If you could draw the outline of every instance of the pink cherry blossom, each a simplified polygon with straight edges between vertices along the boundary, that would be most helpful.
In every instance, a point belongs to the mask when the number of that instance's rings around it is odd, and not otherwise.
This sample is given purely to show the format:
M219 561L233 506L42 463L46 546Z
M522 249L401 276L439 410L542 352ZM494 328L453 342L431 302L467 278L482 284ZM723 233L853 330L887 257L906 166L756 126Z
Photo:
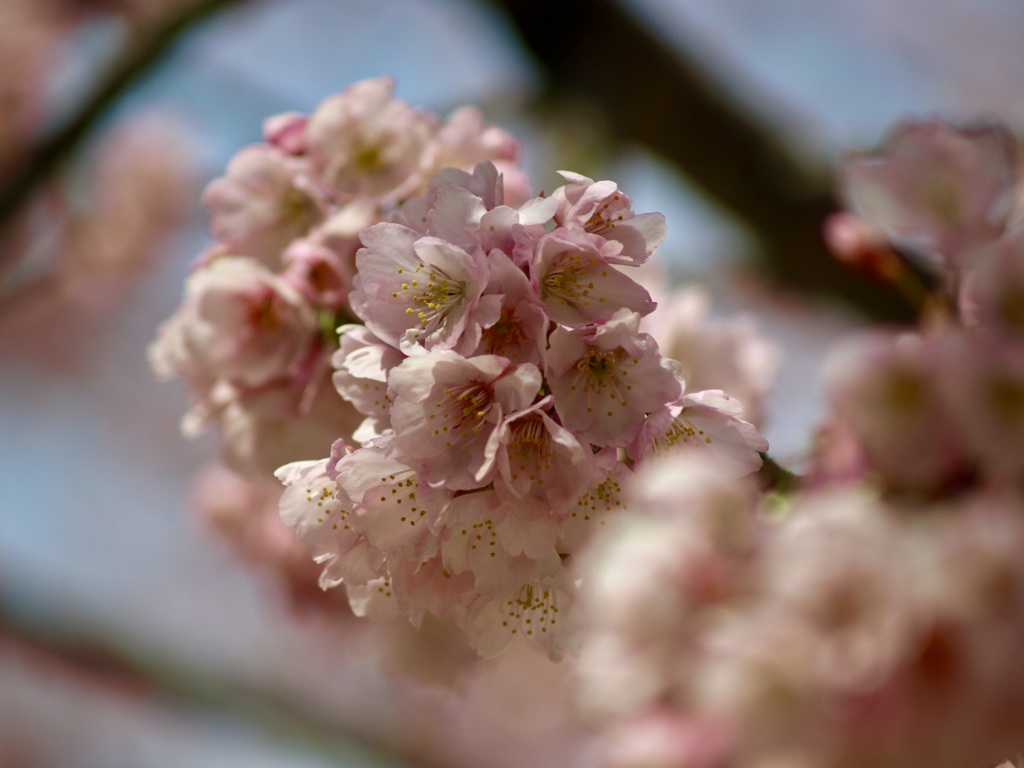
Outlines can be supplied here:
M463 357L451 351L435 351L426 355L408 358L389 373L389 394L392 399L391 422L396 434L396 442L405 457L414 462L430 483L443 483L452 490L466 490L486 485L495 469L497 447L490 442L491 435L509 414L522 410L533 401L541 386L541 372L531 364L515 366L507 359L496 356Z
M377 338L369 329L361 325L346 325L339 328L340 345L332 360L334 371L332 381L339 394L367 418L354 437L361 441L372 435L377 437L390 427L390 408L392 401L388 393L388 373L405 359L401 352Z
M576 498L569 504L561 530L560 548L567 554L577 553L603 528L611 521L629 510L629 502L626 496L626 489L632 481L633 471L626 463L620 460L618 449L606 447L594 454L591 460L591 467L586 474L590 479Z
M526 409L508 415L491 435L487 453L494 455L498 471L495 487L501 497L523 507L539 507L541 514L553 519L552 508L561 509L594 479L596 469L589 448L582 445L572 433L554 421L547 413L553 402L549 395Z
M480 247L486 254L498 249L515 256L517 249L532 248L551 222L557 206L557 200L541 197L530 198L516 208L504 204L504 186L502 177L492 163L486 161L476 164L471 174L452 168L446 169L430 180L425 194L404 203L395 220L424 235L433 235L467 250Z
M433 234L451 239L458 244L478 243L477 232L479 221L484 212L504 205L504 187L502 178L494 164L489 162L479 162L468 171L457 168L445 168L430 178L423 193L404 201L400 209L394 213L392 220L418 232L422 235ZM446 195L456 195L448 205L450 211L434 215L438 229L431 222L432 211L437 207L439 198Z
M722 390L742 405L742 418L755 424L761 423L765 400L773 383L781 354L779 348L761 335L752 316L740 315L720 319L710 317L710 298L707 292L699 288L689 288L671 293L659 303L658 310L644 319L642 327L656 339L663 355L679 363L679 375L685 380L687 389L693 392L714 389Z
M490 278L484 290L484 295L495 295L501 298L500 313L495 322L483 328L476 354L493 354L505 357L516 363L530 363L540 365L547 345L547 337L551 321L544 306L538 300L527 277L503 251L495 250L489 254Z
M210 183L203 194L203 202L210 212L210 228L212 235L237 254L251 256L276 267L282 250L293 240L305 234L325 217L326 209L320 195L304 175L301 163L267 146L251 146L238 153L229 164L226 175Z
M560 658L567 644L568 629L566 617L572 606L571 592L565 587L556 583L526 584L513 594L506 596L481 595L468 608L466 619L466 632L470 643L484 659L492 658L500 653L518 636L535 642L547 651L556 660Z
M282 260L285 266L282 278L296 289L313 306L336 310L344 304L349 290L349 281L342 264L336 253L331 249L311 239L300 239L292 242L282 255Z
M1019 450L1024 443L1024 347L1018 344L1000 344L989 338L979 339L961 337L949 340L959 374L947 378L947 396L958 427L960 441L977 463L979 472L992 481L1018 481L1024 478L1024 451Z
M451 496L447 491L432 489L420 481L419 476L413 469L376 448L361 448L340 458L335 467L338 485L353 503L352 527L366 538L372 548L384 554L390 563L402 560L419 560L429 558L436 554L436 542L432 529Z
M569 183L555 190L550 197L559 203L555 221L561 227L580 227L592 234L621 243L621 250L611 262L638 265L644 263L664 240L666 235L665 216L660 213L633 214L631 199L621 192L615 182L609 181L596 182L582 175L566 171L559 172Z
M965 275L959 299L961 315L967 325L1024 338L1024 226L1018 225L1010 230L1001 238L976 252Z
M1015 147L1011 136L997 124L982 124L961 128L937 120L902 123L895 128L880 153L850 155L844 167L844 194L852 209L869 222L881 228L895 241L924 252L942 256L950 266L959 262L965 251L997 238L1005 226L1012 208L1016 182Z
M461 618L465 606L475 594L472 575L468 572L454 573L444 564L440 555L427 559L400 560L391 565L391 577L401 614L417 629L422 629L428 617L453 619L457 623ZM464 637L460 631L458 636L449 636L444 639L456 649L466 649Z
M504 188L509 204L515 206L531 197L528 178L519 164L521 149L519 142L501 128L486 124L483 116L476 108L462 107L451 113L438 133L432 163L437 170L450 167L467 168L485 160L493 162L502 175Z
M703 322L704 303L692 304L684 361L672 361L639 324L656 306L646 288L626 273L646 261L666 236L662 214L636 214L616 183L563 172L566 183L550 196L532 196L518 167L519 145L472 109L459 110L445 124L395 99L390 78L364 81L325 101L311 116L283 114L264 125L264 144L243 152L207 193L217 242L195 266L185 301L153 348L154 368L187 379L192 403L188 425L217 427L230 465L255 474L275 466L283 487L281 518L321 567L320 586L342 588L354 615L457 629L480 657L491 658L519 639L535 643L553 659L578 652L581 625L595 631L594 663L616 668L594 690L627 686L619 713L640 722L657 707L688 700L707 637L725 666L739 670L733 647L715 633L731 613L774 597L760 586L765 521L758 519L751 485L738 477L758 468L767 445L727 389L735 385L757 405L771 366L749 329L712 332ZM668 712L663 724L692 724L684 741L696 759L731 759L739 741L732 710L711 706L695 715ZM630 531L616 520L639 512L646 515L635 540L655 554L645 563L633 548L617 561L622 570L603 577L586 552L604 533ZM820 681L800 665L800 653L816 640L792 623L779 632L766 631L757 649L768 651L787 638L807 643L778 661L779 680L795 669L811 693ZM579 620L577 596L592 586L599 596L584 603L604 617ZM719 377L709 388L684 394L684 366L692 378ZM951 403L958 397L945 389L936 398ZM639 649L633 661L615 659Z
M175 374L210 379L228 379L250 387L259 386L286 375L307 356L311 348L311 334L316 330L316 318L307 303L291 286L255 260L238 257L225 257L192 274L186 284L185 301L162 330L150 351L152 364L164 376Z
M360 584L345 584L344 588L352 611L357 617L370 619L380 622L396 619L401 616L399 601L391 575L384 575Z
M537 246L536 260L530 265L531 282L554 322L576 327L592 322L609 320L613 314L623 308L644 315L649 314L656 306L646 289L612 266L621 249L621 244L616 241L608 241L579 229L558 228L541 238Z
M360 422L361 415L339 398L331 386L326 371L302 390L287 380L253 390L240 389L224 384L216 386L208 403L203 403L198 410L186 416L182 426L194 435L202 428L214 425L219 431L224 462L233 470L244 475L271 475L275 469L300 457L315 457L325 455L339 435L350 435Z
M826 364L826 388L837 416L852 434L868 468L896 487L931 489L956 480L963 471L966 457L951 410L944 395L943 380L966 373L948 364L950 347L943 338L873 333L849 340L834 351Z
M665 366L656 344L650 336L638 332L639 315L622 308L605 325L589 326L576 330L558 328L551 334L547 376L554 399L554 406L563 424L581 439L600 446L611 445L623 447L632 442L642 428L647 414L657 410L678 397L681 391L680 384L673 372Z
M391 77L360 81L340 93L325 100L310 117L305 131L312 168L329 188L343 200L356 196L390 202L416 191L424 181L423 172L424 156L437 131L437 121L425 112L417 111L392 96L394 85Z
M312 549L314 560L324 566L320 579L320 586L326 589L343 583L364 584L379 577L383 562L381 553L372 548L366 539L352 528L350 521L353 503L341 487L328 476L326 467L328 459L316 461L293 462L280 468L275 474L285 487L280 506L281 519L284 524L295 529L300 540Z
M502 499L490 488L455 496L444 518L444 529L440 537L442 560L445 566L455 573L470 572L473 576L475 593L506 596L517 591L524 583L558 576L561 570L561 560L553 545L557 534L557 521L529 514L530 510L523 510L524 514Z
M353 309L373 332L388 343L406 350L417 343L429 348L473 350L479 342L481 327L497 321L500 310L500 298L481 296L488 279L487 257L478 249L468 252L436 237L419 237L416 232L398 224L382 223L365 230L362 235L364 247L357 255L357 274L350 300Z
M305 154L307 150L306 141L306 128L308 121L308 117L300 113L290 112L273 116L265 120L263 126L263 138L267 144L278 149L286 154L298 156Z
M333 251L337 256L348 284L350 285L356 271L355 263L357 251L363 246L359 236L367 228L384 220L384 213L376 203L362 198L357 198L334 210L317 229L312 239Z
M768 450L768 443L753 425L741 418L742 406L719 389L687 394L650 415L628 452L635 461L639 462L653 455L664 455L674 451L701 451L710 453L724 471L740 476L756 471L763 465L760 453Z

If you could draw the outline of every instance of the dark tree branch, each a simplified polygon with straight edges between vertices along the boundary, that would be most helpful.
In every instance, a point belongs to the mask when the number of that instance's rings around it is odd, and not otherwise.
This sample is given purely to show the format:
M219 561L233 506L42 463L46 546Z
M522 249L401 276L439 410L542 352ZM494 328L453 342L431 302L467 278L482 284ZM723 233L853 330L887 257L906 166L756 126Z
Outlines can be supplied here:
M829 256L820 236L823 219L838 207L823 181L813 179L795 162L771 128L727 98L712 82L699 62L651 33L613 0L492 0L507 15L547 76L547 100L584 99L600 107L614 138L622 142L640 142L674 164L702 190L745 222L761 242L766 265L781 284L809 293L823 293L844 300L877 319L909 321L914 313L891 286L867 283L852 276Z
M28 149L25 158L0 185L0 233L4 232L13 219L38 189L50 180L65 160L75 152L118 98L158 64L185 33L204 20L241 0L196 0L175 11L137 35L114 63L82 107L57 130Z
M155 700L185 706L198 713L214 713L218 718L226 713L253 724L283 741L300 745L341 764L350 759L354 749L374 757L374 764L393 766L440 766L419 755L413 755L408 746L386 745L369 736L349 729L333 715L252 682L216 676L178 660L156 654L150 649L132 648L123 641L106 640L102 629L89 630L76 621L68 621L50 606L43 612L36 606L29 612L19 611L0 589L0 650L6 645L20 647L48 665L94 682L107 690L119 690L152 695Z
M779 493L784 493L792 491L798 488L802 478L798 475L780 465L766 453L761 454L763 462L762 466L755 476L757 482L762 491L768 492L773 491Z

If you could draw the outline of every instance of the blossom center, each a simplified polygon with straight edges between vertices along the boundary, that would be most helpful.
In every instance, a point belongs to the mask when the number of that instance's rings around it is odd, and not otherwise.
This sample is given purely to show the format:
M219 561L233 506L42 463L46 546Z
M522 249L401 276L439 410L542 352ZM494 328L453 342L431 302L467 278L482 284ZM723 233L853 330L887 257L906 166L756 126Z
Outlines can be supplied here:
M587 522L591 520L593 514L600 514L629 507L623 501L621 484L614 477L609 475L605 480L582 493L576 501L576 509L570 513L571 518Z
M401 283L401 290L408 295L413 306L406 309L406 314L415 314L421 326L426 326L435 320L440 322L455 308L461 306L465 296L465 283L454 279L438 267L420 262L412 271L413 277ZM398 274L402 275L407 271L399 267ZM391 296L396 297L400 294L396 290Z
M515 597L506 601L505 608L506 617L501 624L514 635L521 629L529 638L538 633L545 634L557 624L558 607L552 590L531 585L525 585Z
M654 448L656 452L663 454L667 452L678 443L689 445L704 443L708 444L712 443L712 438L706 434L704 430L697 427L680 415L674 418L666 432L655 440Z
M513 480L519 480L522 473L526 473L529 480L543 485L545 476L551 470L553 451L546 429L541 419L535 417L522 419L513 424L510 451L511 476Z
M249 309L248 318L249 326L257 330L268 331L275 329L278 325L278 318L273 295L268 293L267 295L261 297L250 305Z
M367 145L359 148L355 155L355 164L360 174L368 175L379 172L384 169L386 165L379 147L374 145Z
M288 189L280 203L280 220L284 223L300 227L312 225L318 217L318 213L315 202L305 191L293 185Z
M584 282L589 269L598 264L594 257L585 257L583 253L575 252L564 256L557 266L550 270L543 279L543 291L545 299L550 297L564 305L581 305L588 308L591 304L591 293L595 288L593 281Z
M610 201L605 203L596 211L591 216L584 225L584 229L588 232L598 234L605 232L615 227L616 223L623 220L623 215L613 215L609 213L612 203L620 201L620 195L614 195Z
M520 321L513 315L513 308L503 307L499 321L482 331L482 340L485 348L489 354L502 354L505 350L519 346L525 340Z
M482 431L484 423L494 404L494 394L490 386L473 382L463 386L444 389L444 398L435 403L436 416L440 422L434 429L435 437L445 437L445 447L452 447L455 442L462 442L461 449L466 450L468 445ZM433 421L435 417L433 413L429 418Z
M626 376L628 372L621 369L620 362L621 352L617 350L611 351L601 351L593 349L577 361L575 368L577 372L576 383L592 394L599 396L604 395L607 389L609 396L613 399L618 399L625 405L623 390L630 390L631 386L625 384L622 377Z

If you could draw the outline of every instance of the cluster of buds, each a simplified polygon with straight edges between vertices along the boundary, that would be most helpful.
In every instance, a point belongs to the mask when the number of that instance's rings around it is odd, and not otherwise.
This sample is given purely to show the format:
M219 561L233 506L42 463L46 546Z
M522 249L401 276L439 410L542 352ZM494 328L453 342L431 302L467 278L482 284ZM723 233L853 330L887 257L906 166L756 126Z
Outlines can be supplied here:
M310 118L290 114L267 122L265 144L244 150L205 194L216 242L188 279L185 301L162 330L150 353L157 372L187 378L194 400L186 426L218 425L231 466L256 473L273 467L285 487L280 513L322 566L321 587L343 586L357 616L404 616L418 626L428 613L455 623L481 657L497 656L517 635L540 644L555 659L573 644L568 630L578 579L574 556L593 530L624 506L619 492L627 476L653 456L680 451L707 453L731 476L758 470L767 444L734 399L721 390L687 391L679 363L664 357L639 322L657 306L646 289L626 272L646 262L666 235L662 214L633 212L631 199L614 184L563 171L564 184L546 196L529 197L514 142L470 110L459 110L443 125L392 97L390 80L361 82L324 102Z

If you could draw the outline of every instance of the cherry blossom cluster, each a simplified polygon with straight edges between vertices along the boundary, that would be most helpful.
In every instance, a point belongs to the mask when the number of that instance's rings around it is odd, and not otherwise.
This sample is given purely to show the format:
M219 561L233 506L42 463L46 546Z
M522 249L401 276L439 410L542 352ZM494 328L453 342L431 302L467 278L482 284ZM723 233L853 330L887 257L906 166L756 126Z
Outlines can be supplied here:
M501 176L486 162L472 172L446 171L431 181L426 195L407 201L393 221L376 224L362 232L349 304L363 323L342 326L333 382L342 396L366 417L353 436L336 442L328 460L292 463L277 472L286 486L281 513L325 564L321 585L344 585L357 615L404 615L417 625L426 613L454 618L481 656L493 657L518 635L539 643L557 658L571 642L567 630L577 577L572 557L596 526L622 506L619 490L626 476L651 456L677 449L704 450L738 476L759 468L766 444L752 425L740 418L737 402L721 391L686 392L674 362L662 356L654 339L639 329L640 318L655 309L648 292L624 271L647 260L663 236L665 220L658 214L634 214L628 197L613 184L565 173L566 185L515 207L504 204Z
M767 443L745 416L741 403L720 389L687 389L681 363L667 358L640 324L657 306L646 288L627 273L647 261L665 237L664 215L634 212L630 198L613 183L562 171L564 183L547 195L532 196L518 163L519 145L471 109L457 110L445 123L394 98L390 79L363 81L328 99L311 116L285 115L267 121L262 144L242 150L204 194L215 242L187 279L185 299L150 348L157 374L185 378L193 403L184 425L189 432L211 424L219 430L230 467L254 475L274 470L285 487L280 514L322 566L321 587L343 586L353 612L363 617L406 616L416 627L429 615L457 625L480 656L493 657L518 635L540 644L554 658L573 645L569 627L578 578L573 556L607 515L621 510L621 483L652 456L678 451L704 451L736 477L759 469Z

